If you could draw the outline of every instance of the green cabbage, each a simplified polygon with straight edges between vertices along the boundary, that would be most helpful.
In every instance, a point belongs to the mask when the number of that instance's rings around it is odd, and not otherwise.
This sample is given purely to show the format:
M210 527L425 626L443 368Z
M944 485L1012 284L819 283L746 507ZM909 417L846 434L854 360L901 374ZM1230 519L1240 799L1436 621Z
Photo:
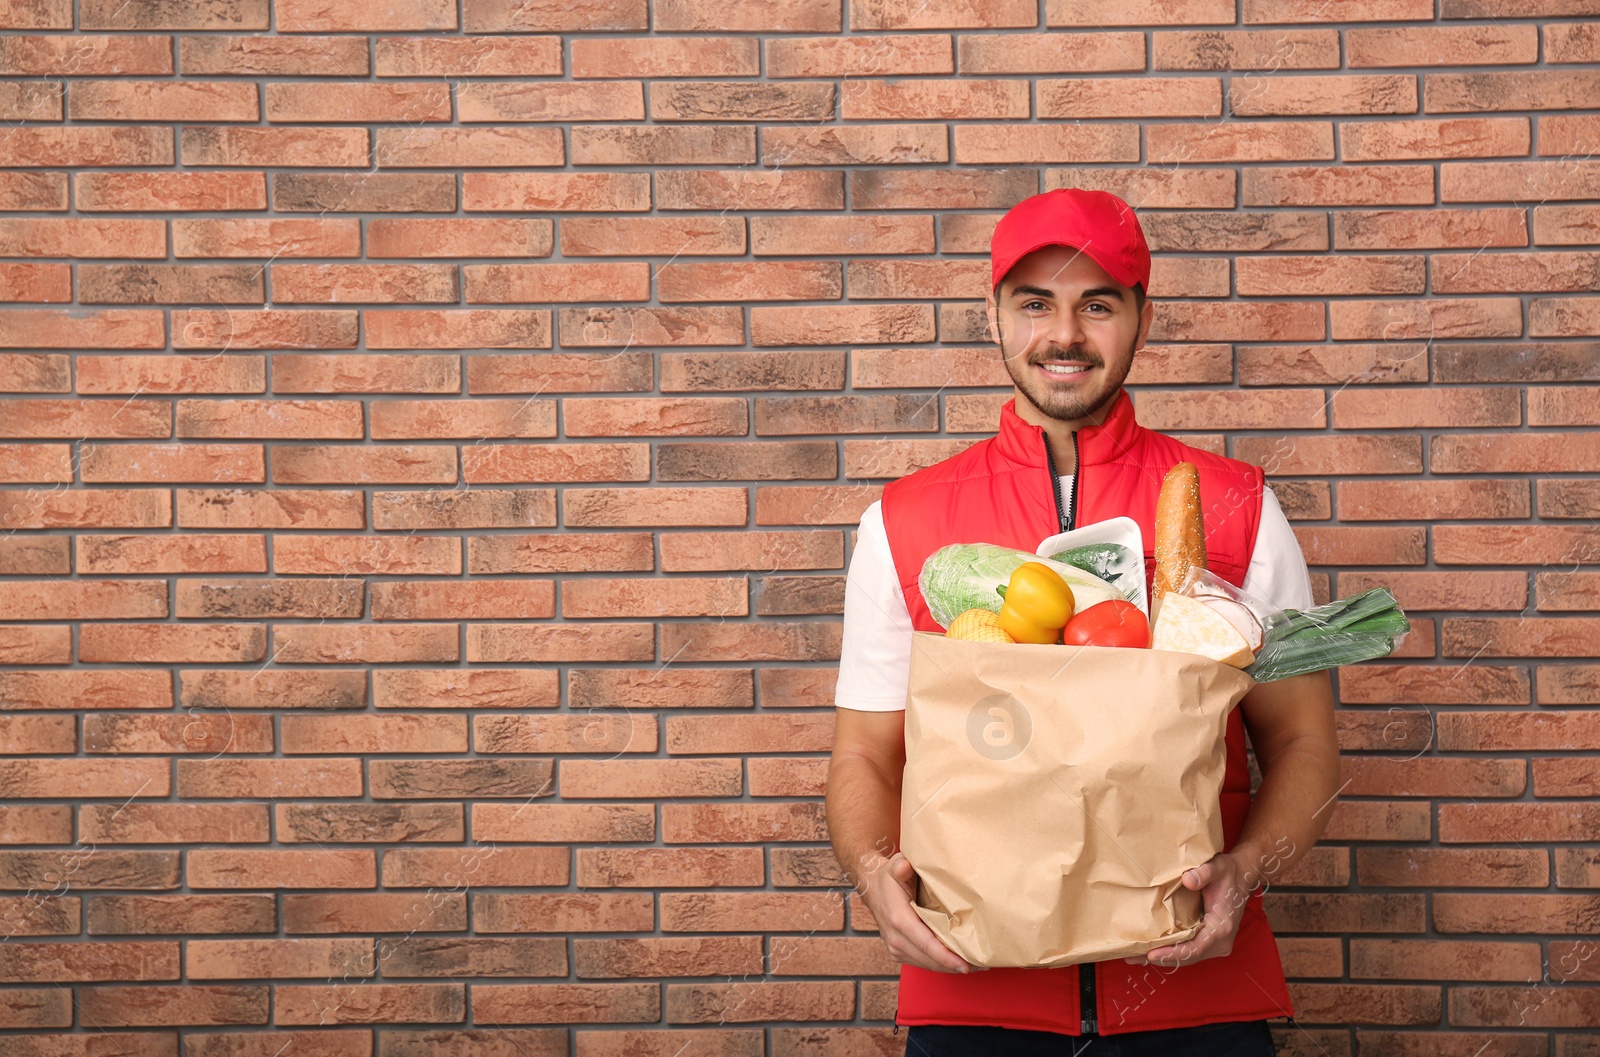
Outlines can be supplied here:
M1076 610L1081 610L1102 601L1124 597L1122 592L1105 581L1077 567L1028 552L985 543L948 545L934 552L925 562L919 576L918 585L934 619L945 628L959 613L976 608L998 611L1004 600L995 588L1007 584L1013 572L1025 562L1038 562L1051 568L1063 577L1073 592Z

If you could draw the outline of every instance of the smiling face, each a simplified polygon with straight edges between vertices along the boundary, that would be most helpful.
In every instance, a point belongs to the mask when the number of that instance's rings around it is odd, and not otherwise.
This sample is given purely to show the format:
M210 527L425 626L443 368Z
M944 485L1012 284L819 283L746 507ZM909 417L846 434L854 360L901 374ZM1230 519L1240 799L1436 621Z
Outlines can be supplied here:
M1138 304L1134 288L1122 286L1086 254L1067 246L1047 246L1025 256L1007 273L990 302L991 337L999 342L1005 366L1017 389L1019 415L1038 422L1024 405L1024 400L1043 417L1079 428L1112 401L1129 372L1135 351L1144 345L1154 310L1148 301Z

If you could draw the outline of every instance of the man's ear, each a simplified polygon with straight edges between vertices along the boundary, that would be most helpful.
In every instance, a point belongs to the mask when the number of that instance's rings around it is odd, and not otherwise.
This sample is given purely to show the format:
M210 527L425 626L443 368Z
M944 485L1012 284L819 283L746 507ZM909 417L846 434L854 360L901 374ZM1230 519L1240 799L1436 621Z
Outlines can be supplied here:
M1153 302L1146 296L1142 309L1137 341L1135 349L1143 348L1146 343L1153 321Z
M1001 345L1000 334L1000 328L997 305L992 294L986 300L987 335L990 342L997 345Z

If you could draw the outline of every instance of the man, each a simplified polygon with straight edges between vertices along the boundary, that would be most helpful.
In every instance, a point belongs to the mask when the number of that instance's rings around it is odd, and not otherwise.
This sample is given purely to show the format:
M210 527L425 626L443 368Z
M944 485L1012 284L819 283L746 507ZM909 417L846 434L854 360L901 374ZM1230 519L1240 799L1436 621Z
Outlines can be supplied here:
M826 805L834 851L871 912L893 957L902 963L896 1025L909 1025L907 1054L922 1057L989 1055L1272 1055L1267 1019L1292 1013L1281 964L1257 892L1314 844L1331 812L1339 781L1331 687L1326 671L1253 686L1229 719L1227 765L1220 803L1226 851L1184 874L1183 884L1203 894L1204 926L1195 939L1136 957L1060 969L977 969L945 947L915 913L916 868L899 850L905 702L913 630L939 631L915 582L924 557L946 543L983 541L1028 550L1054 533L1126 514L1142 524L1148 569L1153 574L1154 508L1164 472L1180 460L1198 467L1210 571L1277 606L1306 608L1314 604L1303 555L1259 467L1192 447L1139 425L1123 383L1150 330L1149 251L1134 211L1108 192L1062 189L1026 199L999 220L991 246L990 328L1015 389L1001 410L998 434L949 459L893 482L863 516L848 574L835 729ZM1243 737L1248 729L1264 778L1252 801ZM1016 869L1028 869L1027 849L1019 848Z

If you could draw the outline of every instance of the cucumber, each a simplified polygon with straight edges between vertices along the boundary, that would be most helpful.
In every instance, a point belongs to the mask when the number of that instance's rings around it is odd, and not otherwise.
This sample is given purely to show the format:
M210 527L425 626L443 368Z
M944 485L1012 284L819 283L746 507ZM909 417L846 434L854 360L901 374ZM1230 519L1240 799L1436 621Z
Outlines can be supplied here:
M1125 546L1113 543L1101 543L1076 547L1051 556L1052 560L1075 566L1104 580L1111 581L1124 570L1131 559L1131 549Z

